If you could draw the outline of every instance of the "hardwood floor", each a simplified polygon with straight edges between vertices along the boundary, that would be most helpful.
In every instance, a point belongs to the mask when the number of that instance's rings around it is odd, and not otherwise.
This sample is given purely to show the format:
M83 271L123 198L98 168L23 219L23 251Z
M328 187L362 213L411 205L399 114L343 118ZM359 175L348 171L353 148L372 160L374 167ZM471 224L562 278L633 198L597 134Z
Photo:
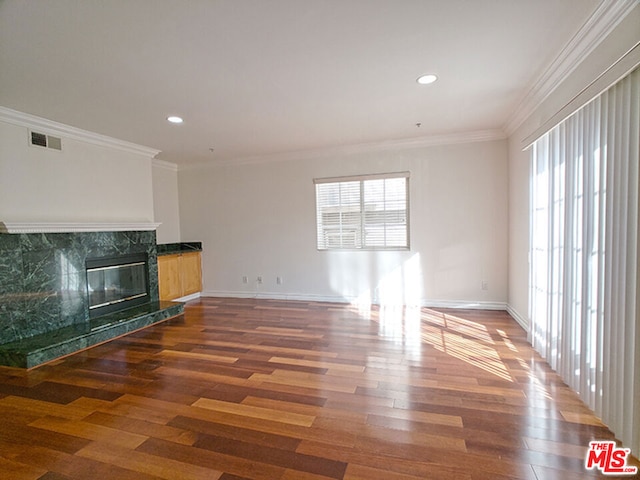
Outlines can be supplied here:
M0 367L0 478L53 480L74 479L215 479L226 480L259 479L301 480L520 479L530 480L599 478L597 474L584 470L584 459L589 441L612 439L612 434L529 347L524 331L504 312L487 311L391 308L363 310L336 304L207 298L187 304L185 315L30 371Z

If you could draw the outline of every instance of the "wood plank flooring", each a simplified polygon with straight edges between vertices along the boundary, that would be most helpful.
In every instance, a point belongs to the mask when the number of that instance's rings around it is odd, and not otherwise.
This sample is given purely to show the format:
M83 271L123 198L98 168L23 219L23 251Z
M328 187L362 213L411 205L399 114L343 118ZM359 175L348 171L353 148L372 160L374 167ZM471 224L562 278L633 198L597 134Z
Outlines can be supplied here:
M0 367L0 478L13 480L162 479L376 480L449 479L474 480L523 480L599 478L583 468L588 441L614 439L612 434L528 345L525 333L505 312L404 308L358 308L338 304L207 298L188 303L185 315L30 371Z

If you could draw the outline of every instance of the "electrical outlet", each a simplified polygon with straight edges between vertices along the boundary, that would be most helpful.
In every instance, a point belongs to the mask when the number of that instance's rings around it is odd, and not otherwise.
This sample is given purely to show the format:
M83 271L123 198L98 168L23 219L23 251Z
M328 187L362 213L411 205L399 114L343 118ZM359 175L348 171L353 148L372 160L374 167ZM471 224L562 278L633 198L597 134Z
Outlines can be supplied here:
M481 283L481 289L485 291L488 290L488 281L486 280L482 280Z
M283 283L283 278L281 276L277 276L276 278L276 282L278 285L282 285Z
M244 284L248 284L248 276L244 275L243 277L242 275L242 283Z
M258 275L256 280L258 285L263 283L263 279L262 275Z

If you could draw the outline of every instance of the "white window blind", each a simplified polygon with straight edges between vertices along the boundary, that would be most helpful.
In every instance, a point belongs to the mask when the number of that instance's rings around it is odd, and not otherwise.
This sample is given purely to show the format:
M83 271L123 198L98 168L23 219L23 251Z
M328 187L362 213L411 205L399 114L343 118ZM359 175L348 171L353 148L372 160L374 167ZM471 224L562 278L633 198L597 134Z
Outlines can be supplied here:
M320 179L315 179L316 195L317 244L318 250L339 249L409 249L409 208L408 204L409 182L409 172L377 175Z
M535 142L532 151L531 218L530 337L533 345L549 363L626 445L637 452L640 447L640 411L637 407L640 395L640 365L637 323L640 307L638 303L638 208L640 113L640 72L636 70Z

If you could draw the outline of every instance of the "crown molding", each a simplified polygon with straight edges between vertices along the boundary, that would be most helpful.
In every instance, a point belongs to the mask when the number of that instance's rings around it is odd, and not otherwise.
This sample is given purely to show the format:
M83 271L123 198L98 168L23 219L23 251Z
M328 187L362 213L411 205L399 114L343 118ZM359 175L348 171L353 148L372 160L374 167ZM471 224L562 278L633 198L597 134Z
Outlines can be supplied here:
M536 79L532 84L526 94L508 120L504 128L505 132L509 135L513 133L560 84L565 81L578 66L613 30L638 4L637 0L614 0L612 1L602 1L590 17L564 47L555 59Z
M162 160L157 159L153 158L155 159L152 159L152 166L155 167L176 172L178 171L178 165L174 163Z
M211 167L231 166L306 160L332 156L332 157L395 150L403 150L445 145L472 143L507 139L506 133L500 129L453 133L371 143L367 143L298 151L238 158L213 162L191 164L179 167L180 171Z
M153 158L161 151L148 147L139 145L81 129L33 115L0 106L0 121L11 124L41 131L44 133L84 142L99 146L111 148L126 152Z
M0 222L0 233L10 234L49 233L69 233L92 232L139 231L154 231L159 227L160 223L144 222L94 223L57 223L35 222Z
M636 44L596 78L555 113L544 121L526 137L521 142L521 148L524 150L528 148L537 140L553 128L565 120L583 106L614 85L628 75L640 65L640 39Z

